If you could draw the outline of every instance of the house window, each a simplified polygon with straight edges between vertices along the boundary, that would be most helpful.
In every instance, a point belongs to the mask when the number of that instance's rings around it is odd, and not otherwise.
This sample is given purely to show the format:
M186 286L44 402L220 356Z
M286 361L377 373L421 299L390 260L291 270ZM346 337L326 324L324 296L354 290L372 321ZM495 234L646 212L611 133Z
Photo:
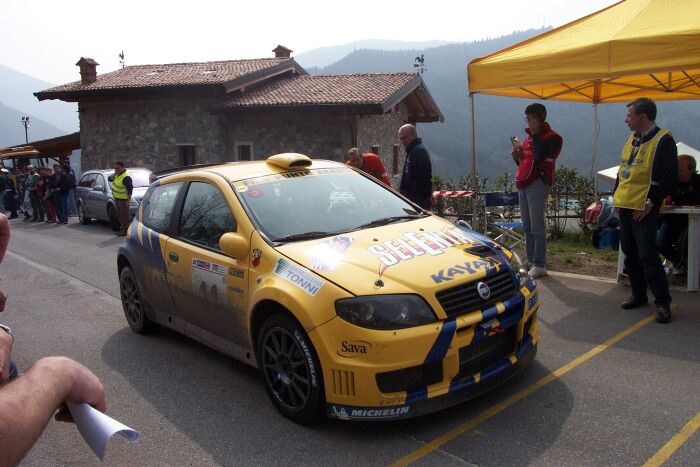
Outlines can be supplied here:
M235 147L236 149L236 160L241 161L248 161L253 160L253 146L251 142L246 142L242 143L236 143Z
M195 145L178 145L179 157L180 165L184 166L188 165L192 165L196 163L195 150Z

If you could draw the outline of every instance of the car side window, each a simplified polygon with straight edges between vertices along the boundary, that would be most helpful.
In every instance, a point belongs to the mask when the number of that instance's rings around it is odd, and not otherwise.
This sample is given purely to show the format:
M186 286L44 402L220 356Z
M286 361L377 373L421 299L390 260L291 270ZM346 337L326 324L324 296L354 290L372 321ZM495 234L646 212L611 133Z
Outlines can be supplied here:
M96 174L92 173L94 174L86 174L82 176L78 185L80 187L91 188L95 180Z
M95 182L93 185L93 186L98 185L103 187L104 190L105 184L105 179L103 175L99 174L97 174L95 181Z
M174 205L177 195L182 183L178 182L159 186L154 188L148 199L144 202L143 211L141 222L147 227L164 234L169 235Z
M178 235L182 238L205 247L219 250L219 239L224 233L236 231L237 224L224 197L216 187L207 183L199 182L191 182L183 205L182 214L180 218Z

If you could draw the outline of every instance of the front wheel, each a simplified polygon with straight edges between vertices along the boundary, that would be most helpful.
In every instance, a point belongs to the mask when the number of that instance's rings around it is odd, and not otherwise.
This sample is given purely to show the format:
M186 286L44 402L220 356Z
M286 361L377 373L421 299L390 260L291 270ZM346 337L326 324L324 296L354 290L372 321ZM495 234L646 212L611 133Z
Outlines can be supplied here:
M317 422L324 414L325 398L321 368L315 349L301 326L288 316L278 314L270 317L263 323L257 343L258 361L266 391L273 404L284 416L297 423L305 425Z
M120 273L120 294L124 313L127 321L131 329L136 333L143 334L150 332L152 329L152 323L146 317L144 305L138 286L134 272L129 266L125 266Z

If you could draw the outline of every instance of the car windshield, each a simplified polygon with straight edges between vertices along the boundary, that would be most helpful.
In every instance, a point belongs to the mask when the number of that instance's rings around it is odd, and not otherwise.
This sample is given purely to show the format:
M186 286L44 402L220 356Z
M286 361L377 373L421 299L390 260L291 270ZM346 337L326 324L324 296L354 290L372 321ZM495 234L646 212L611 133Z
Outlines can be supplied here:
M133 188L146 187L150 187L150 172L143 170L139 170L127 169L128 173L132 180ZM107 177L113 175L113 171L107 173Z
M259 230L269 239L274 242L300 241L315 238L398 222L403 222L426 215L380 184L365 177L348 168L320 169L279 174L240 181L233 183L242 201L252 216Z

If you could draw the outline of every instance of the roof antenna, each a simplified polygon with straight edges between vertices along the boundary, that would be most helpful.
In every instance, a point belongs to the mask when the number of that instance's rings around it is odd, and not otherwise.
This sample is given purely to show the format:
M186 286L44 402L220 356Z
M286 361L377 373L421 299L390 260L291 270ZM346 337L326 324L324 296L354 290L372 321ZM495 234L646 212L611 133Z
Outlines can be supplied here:
M124 59L125 55L124 56L124 51L122 50L119 55L121 68L124 69L125 67L125 63Z
M427 70L427 66L424 63L424 54L420 54L422 55L415 57L415 62L413 66L414 68L418 68L421 75L423 75L424 71Z

